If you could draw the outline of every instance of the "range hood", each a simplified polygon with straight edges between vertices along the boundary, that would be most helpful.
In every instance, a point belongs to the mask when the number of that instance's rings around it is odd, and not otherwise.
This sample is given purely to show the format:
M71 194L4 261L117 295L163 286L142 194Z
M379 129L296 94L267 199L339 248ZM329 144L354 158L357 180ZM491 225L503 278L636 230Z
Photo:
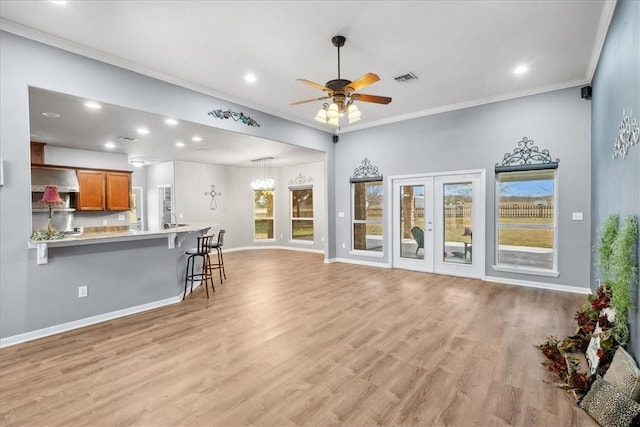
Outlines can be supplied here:
M31 167L31 192L44 192L46 185L57 185L59 193L79 192L79 183L76 175L76 171L72 169L63 169L36 167Z

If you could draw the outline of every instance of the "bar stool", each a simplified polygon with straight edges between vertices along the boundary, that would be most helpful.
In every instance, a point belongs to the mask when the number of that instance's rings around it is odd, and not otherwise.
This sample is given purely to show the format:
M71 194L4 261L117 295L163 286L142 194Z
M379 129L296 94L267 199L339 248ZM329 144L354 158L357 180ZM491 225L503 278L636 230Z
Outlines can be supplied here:
M194 281L199 281L205 287L207 298L209 298L209 294L208 290L207 281L210 280L214 293L215 289L212 279L211 272L209 268L210 260L209 254L211 242L213 236L204 236L200 237L197 237L197 247L186 250L187 260L187 266L185 276L185 288L183 296L183 301L186 297L187 285L190 281L191 285L191 292L193 289L193 285ZM202 258L202 267L199 273L195 272L195 258Z
M209 261L208 268L211 275L211 271L218 269L221 283L222 285L223 279L223 275L226 280L226 273L224 267L224 265L222 249L224 241L225 230L219 230L218 236L217 243L211 243L209 246L210 250L216 249L218 262L216 263Z

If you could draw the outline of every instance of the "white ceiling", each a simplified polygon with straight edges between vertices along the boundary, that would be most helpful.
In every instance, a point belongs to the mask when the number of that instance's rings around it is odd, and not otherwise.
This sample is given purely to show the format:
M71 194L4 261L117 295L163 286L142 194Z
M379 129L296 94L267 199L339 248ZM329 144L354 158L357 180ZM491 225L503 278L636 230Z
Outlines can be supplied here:
M337 77L337 51L330 38L338 33L348 38L341 52L341 77L352 80L368 72L378 73L381 80L359 92L393 97L389 105L358 103L364 118L354 125L343 124L342 132L484 103L590 83L615 4L609 0L416 1L70 1L64 6L47 1L0 1L0 28L24 36L241 104L332 133L334 129L312 120L322 101L295 106L291 102L323 96L323 92L295 81L298 77L322 84ZM395 82L393 77L412 71L419 79L406 83ZM512 70L519 64L528 65L529 73L515 75ZM243 80L246 72L253 72L258 78L252 85Z

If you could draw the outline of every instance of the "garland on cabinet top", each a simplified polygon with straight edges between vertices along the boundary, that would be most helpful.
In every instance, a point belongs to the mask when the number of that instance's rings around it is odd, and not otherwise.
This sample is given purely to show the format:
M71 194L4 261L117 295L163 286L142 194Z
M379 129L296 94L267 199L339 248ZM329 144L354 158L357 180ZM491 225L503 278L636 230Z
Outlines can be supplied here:
M224 111L221 109L216 109L218 110L213 110L207 113L209 115L221 119L232 119L235 121L239 121L249 126L256 127L260 127L260 124L250 117L245 115L241 112L235 112L229 109Z

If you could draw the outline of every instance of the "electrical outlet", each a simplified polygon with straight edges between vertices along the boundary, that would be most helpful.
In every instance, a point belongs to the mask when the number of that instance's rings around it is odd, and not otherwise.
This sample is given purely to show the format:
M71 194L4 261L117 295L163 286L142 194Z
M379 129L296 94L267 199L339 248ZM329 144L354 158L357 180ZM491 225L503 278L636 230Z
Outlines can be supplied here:
M346 243L343 242L342 244L342 248L345 249L346 247Z
M321 237L321 242L324 242L324 236Z
M283 239L283 235L282 232L280 235L280 239Z
M183 219L183 213L179 213L179 219Z
M345 213L343 212L338 212L338 217L342 218L343 217L345 216Z
M80 298L87 297L88 295L88 286L79 286L78 289L78 297Z
M123 214L119 214L118 216L118 220L120 221L124 221L125 219L125 215Z
M103 226L107 226L107 220L102 220L102 224Z
M572 215L572 220L577 221L582 221L583 219L583 213L581 212L573 212Z

